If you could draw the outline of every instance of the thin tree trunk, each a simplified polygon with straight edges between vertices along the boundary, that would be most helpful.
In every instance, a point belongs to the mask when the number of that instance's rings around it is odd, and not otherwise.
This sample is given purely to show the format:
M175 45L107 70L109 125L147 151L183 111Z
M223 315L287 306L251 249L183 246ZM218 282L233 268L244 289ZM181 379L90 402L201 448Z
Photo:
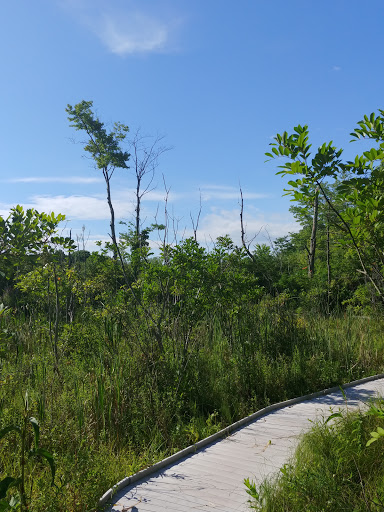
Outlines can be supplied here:
M330 299L331 289L330 291L331 285L331 277L330 248L330 235L329 216L329 212L330 208L328 208L327 225L327 313L329 316L330 310Z
M59 292L58 288L56 268L55 264L53 264L54 283L55 289L55 314L54 337L54 352L56 364L57 367L58 361L58 341L59 319L60 311L59 296Z
M240 205L240 217L241 237L242 245L244 249L249 257L253 262L255 261L255 257L254 256L249 249L249 244L247 245L245 238L245 232L243 216L244 210L244 204L243 195L241 187L240 188L240 198L241 196Z
M106 182L107 188L107 201L109 206L110 212L110 227L111 231L110 235L112 240L113 248L113 259L117 261L117 242L115 230L115 215L113 206L111 198L110 183L110 176L107 169L103 169L103 174Z
M383 302L384 300L384 296L382 292L378 287L371 275L368 272L365 265L364 259L356 240L352 232L350 227L338 210L335 208L325 192L325 191L318 181L318 186L320 189L324 198L331 209L338 217L342 223L345 227L350 237L359 259L362 269L362 270L357 269L357 271L361 273L367 277L377 292Z
M318 198L319 188L317 187L315 192L315 196L313 210L313 220L311 236L310 242L310 246L308 258L308 277L311 278L313 277L315 270L315 263L316 241L317 232L318 216Z
M136 215L135 224L135 232L136 238L137 248L141 248L140 226L141 203L141 195L140 191L141 183L141 177L137 175L136 199L136 206L135 211Z

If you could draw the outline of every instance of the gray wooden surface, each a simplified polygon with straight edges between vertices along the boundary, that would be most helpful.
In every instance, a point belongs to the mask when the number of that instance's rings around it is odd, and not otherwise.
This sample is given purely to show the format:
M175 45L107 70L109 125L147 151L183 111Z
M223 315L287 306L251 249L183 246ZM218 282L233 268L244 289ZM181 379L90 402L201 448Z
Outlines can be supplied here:
M333 412L346 407L345 399L340 391L287 406L269 413L261 417L230 435L207 446L193 455L188 456L134 484L119 491L113 498L114 505L107 510L115 512L184 512L189 511L222 512L249 511L243 479L249 477L257 482L277 472L288 459L297 443L300 434L311 428L311 421L327 417ZM384 378L353 386L345 390L348 408L362 407L377 395L384 396Z

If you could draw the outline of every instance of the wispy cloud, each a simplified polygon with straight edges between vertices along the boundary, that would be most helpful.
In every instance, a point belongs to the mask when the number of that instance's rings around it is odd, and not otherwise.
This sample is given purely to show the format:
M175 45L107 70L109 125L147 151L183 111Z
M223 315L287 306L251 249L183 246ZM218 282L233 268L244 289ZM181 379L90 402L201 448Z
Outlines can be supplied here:
M23 203L24 208L33 208L40 212L51 212L60 213L66 215L67 220L90 220L101 221L110 219L110 211L106 199L105 194L95 195L37 195L30 196L27 202ZM130 189L126 188L114 193L112 198L116 219L131 219L135 212L134 189ZM157 205L163 203L165 199L165 193L161 191L153 190L144 195L142 199L142 216L150 218L156 213ZM0 204L0 215L7 216L11 207L15 205ZM174 201L178 196L172 193L168 197L168 201Z
M34 208L41 212L49 212L62 213L70 220L78 219L85 220L105 220L109 218L109 210L105 199L94 197L78 195L63 196L65 195L50 196L36 195L31 198L30 202L24 205L27 208Z
M3 204L1 208L0 206L0 217L7 218L9 215L10 211L10 207L8 208L4 205Z
M182 22L180 17L161 7L162 2L156 3L157 10L153 7L145 9L141 2L136 1L109 3L98 0L83 0L79 1L67 0L62 0L61 5L79 22L100 39L110 52L120 56L145 53L170 51L174 42L175 35Z
M68 222L63 229L72 230L72 235L76 240L76 234L80 234L79 221L87 226L87 221L109 221L110 215L107 203L104 197L77 196L36 196L32 197L28 203L23 204L24 208L34 208L41 212L52 212L65 214ZM256 235L253 245L257 243L268 243L278 237L286 235L291 232L298 232L300 227L291 214L264 213L255 209L248 210L245 219L246 232L249 240ZM240 245L241 241L239 209L227 209L211 208L209 213L201 216L197 232L198 240L203 244L212 242L220 236L229 235L236 244ZM122 194L114 200L116 219L131 220L134 213L134 205L129 203ZM103 235L93 234L88 237L87 250L96 250L95 240L110 240L105 233ZM189 222L187 228L177 221L178 238L192 236L193 232ZM156 211L150 204L148 209L143 206L143 217L152 220ZM4 217L8 216L11 205L0 203L0 215ZM157 247L157 241L153 240L150 246Z
M112 15L104 15L100 23L100 33L98 30L98 35L102 41L112 53L122 56L137 53L144 53L164 50L169 39L169 27L165 24L141 13L134 13L122 20L117 18Z
M98 183L104 181L100 178L94 177L77 177L74 176L70 177L23 177L3 180L12 183L50 183L81 184L85 184Z
M201 197L203 201L215 200L228 200L235 199L235 200L240 198L240 190L234 187L221 185L206 185L201 187ZM250 192L243 190L243 198L248 200L257 199L261 199L269 197L267 194L260 193Z
M332 70L336 72L340 71L342 68L340 66L334 65L333 67L332 65Z
M290 232L295 232L299 231L300 227L295 221L292 215L272 213L268 214L259 213L257 214L247 214L245 219L246 225L246 230L249 240L258 233L254 243L268 243L269 241L288 234ZM229 235L237 244L241 244L240 233L240 223L239 210L223 210L214 210L202 218L197 234L200 241L204 241L215 240L218 236Z

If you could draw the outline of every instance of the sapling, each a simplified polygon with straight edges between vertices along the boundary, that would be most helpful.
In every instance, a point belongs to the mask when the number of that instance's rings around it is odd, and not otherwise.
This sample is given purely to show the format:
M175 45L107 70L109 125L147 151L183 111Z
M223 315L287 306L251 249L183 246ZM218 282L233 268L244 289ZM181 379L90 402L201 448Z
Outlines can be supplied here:
M24 408L21 426L13 424L6 426L0 430L0 440L10 433L15 432L20 436L20 453L19 458L20 474L17 476L6 476L0 482L0 512L4 512L10 510L18 510L21 512L28 510L28 499L25 489L25 485L27 476L26 471L26 462L27 458L42 459L46 460L50 468L52 479L52 485L54 485L55 471L55 465L53 455L43 448L39 447L40 429L37 419L29 416L29 411L28 392L26 392L24 400ZM13 496L7 499L7 492L12 488L16 488L19 496ZM28 435L31 428L33 435L33 445L28 447Z

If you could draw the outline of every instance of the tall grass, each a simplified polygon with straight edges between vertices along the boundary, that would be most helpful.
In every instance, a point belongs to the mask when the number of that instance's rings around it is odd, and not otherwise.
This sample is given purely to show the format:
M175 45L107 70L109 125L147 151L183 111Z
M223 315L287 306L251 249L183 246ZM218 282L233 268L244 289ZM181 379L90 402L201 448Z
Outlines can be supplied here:
M160 353L151 333L135 310L90 312L72 323L63 325L58 340L58 365L51 349L46 323L16 314L1 318L1 329L7 329L10 335L2 336L0 404L1 409L0 426L19 420L24 391L29 390L31 413L40 419L42 434L42 444L55 454L57 461L56 488L49 487L43 468L36 474L31 507L35 511L92 511L103 492L123 477L167 455L268 404L382 371L384 364L382 345L383 326L380 319L370 321L350 316L334 318L308 318L298 315L276 300L266 299L257 305L245 304L230 315L218 310L205 313L192 328L183 326L181 317L170 322L163 339L165 350ZM5 474L14 463L8 446L1 442L1 472Z
M251 500L251 508L264 512L296 512L301 509L310 512L339 512L343 511L364 512L378 512L384 510L384 464L382 439L370 446L366 446L372 432L379 426L383 427L383 419L371 414L372 409L367 413L355 412L346 414L332 423L323 422L315 425L311 431L303 436L292 460L281 469L280 476L265 482L258 488L253 488L250 493L257 499Z

